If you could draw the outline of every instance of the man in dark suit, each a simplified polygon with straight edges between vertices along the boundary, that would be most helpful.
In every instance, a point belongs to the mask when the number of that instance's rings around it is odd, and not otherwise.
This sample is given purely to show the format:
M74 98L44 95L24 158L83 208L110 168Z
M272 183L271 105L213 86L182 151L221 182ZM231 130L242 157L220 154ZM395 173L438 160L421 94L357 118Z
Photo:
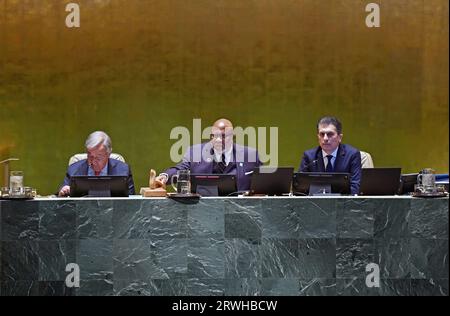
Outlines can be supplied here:
M238 191L245 191L250 189L251 175L254 168L262 164L260 160L256 149L233 143L233 125L229 120L222 118L215 122L211 130L210 141L192 146L188 149L181 162L160 174L156 179L162 186L166 183L170 183L172 176L176 174L178 170L189 170L193 173L212 174L236 174L236 183Z
M337 118L325 116L318 121L317 127L319 146L315 148L305 151L299 168L299 172L343 172L350 173L351 177L351 194L358 194L360 185L361 175L361 160L360 151L352 146L341 143L343 136L341 123Z
M60 196L67 196L70 192L70 177L81 175L98 176L115 175L128 177L128 189L130 196L135 194L134 184L130 167L125 163L118 160L109 158L112 151L112 146L110 137L105 133L101 131L97 131L90 134L87 139L85 145L87 153L87 159L84 159L70 165L67 170L63 185L61 187L58 194Z

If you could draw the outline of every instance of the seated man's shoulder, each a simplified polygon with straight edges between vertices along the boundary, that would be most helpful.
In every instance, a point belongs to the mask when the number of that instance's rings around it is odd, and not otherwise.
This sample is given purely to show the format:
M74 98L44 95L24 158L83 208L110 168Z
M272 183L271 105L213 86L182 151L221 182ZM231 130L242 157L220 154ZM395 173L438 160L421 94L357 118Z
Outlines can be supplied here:
M259 160L259 154L256 148L252 147L245 146L237 144L235 144L236 156L237 161L255 162Z
M69 165L68 168L70 170L75 170L77 169L84 164L87 164L87 159L84 159L77 161Z
M112 158L110 158L108 162L114 166L122 168L129 168L129 165L125 162Z
M236 144L236 150L239 151L245 151L251 153L257 152L257 149L253 147L246 146L238 144Z
M348 144L342 144L342 146L347 152L352 153L359 153L359 149Z
M315 155L320 149L319 145L318 147L315 147L304 151L304 155L308 156Z

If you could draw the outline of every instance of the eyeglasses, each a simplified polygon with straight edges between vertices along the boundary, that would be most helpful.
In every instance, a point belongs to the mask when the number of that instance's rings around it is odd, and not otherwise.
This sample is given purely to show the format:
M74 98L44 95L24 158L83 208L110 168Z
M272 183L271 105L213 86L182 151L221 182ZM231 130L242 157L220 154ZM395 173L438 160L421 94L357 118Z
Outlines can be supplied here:
M233 133L226 133L228 134L222 133L224 134L210 134L210 139L213 140L220 138L223 139L227 138L228 139L232 137L233 137Z
M98 161L96 162L103 161L106 157L106 155L104 155L92 156L88 154L88 160L91 161Z

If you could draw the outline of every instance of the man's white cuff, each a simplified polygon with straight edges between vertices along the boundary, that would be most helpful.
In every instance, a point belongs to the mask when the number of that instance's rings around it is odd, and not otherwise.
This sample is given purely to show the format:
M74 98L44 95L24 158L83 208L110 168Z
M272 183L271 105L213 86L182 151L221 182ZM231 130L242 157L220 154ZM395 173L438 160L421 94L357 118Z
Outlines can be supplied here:
M160 173L159 176L163 176L165 179L165 181L166 183L169 177L167 173Z

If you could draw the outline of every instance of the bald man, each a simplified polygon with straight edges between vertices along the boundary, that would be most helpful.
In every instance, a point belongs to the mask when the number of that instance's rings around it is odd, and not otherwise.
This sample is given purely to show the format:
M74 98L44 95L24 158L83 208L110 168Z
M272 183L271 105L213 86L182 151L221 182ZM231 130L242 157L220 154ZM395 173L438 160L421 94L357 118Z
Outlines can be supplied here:
M162 185L170 182L172 176L176 174L178 170L184 170L189 169L191 173L200 174L232 174L236 175L236 183L238 191L246 191L250 189L251 173L255 167L259 167L262 164L260 160L256 149L240 145L234 143L233 138L234 133L232 123L228 119L222 118L214 122L211 130L210 141L189 147L187 152L184 156L182 161L175 166L168 169L155 179Z

